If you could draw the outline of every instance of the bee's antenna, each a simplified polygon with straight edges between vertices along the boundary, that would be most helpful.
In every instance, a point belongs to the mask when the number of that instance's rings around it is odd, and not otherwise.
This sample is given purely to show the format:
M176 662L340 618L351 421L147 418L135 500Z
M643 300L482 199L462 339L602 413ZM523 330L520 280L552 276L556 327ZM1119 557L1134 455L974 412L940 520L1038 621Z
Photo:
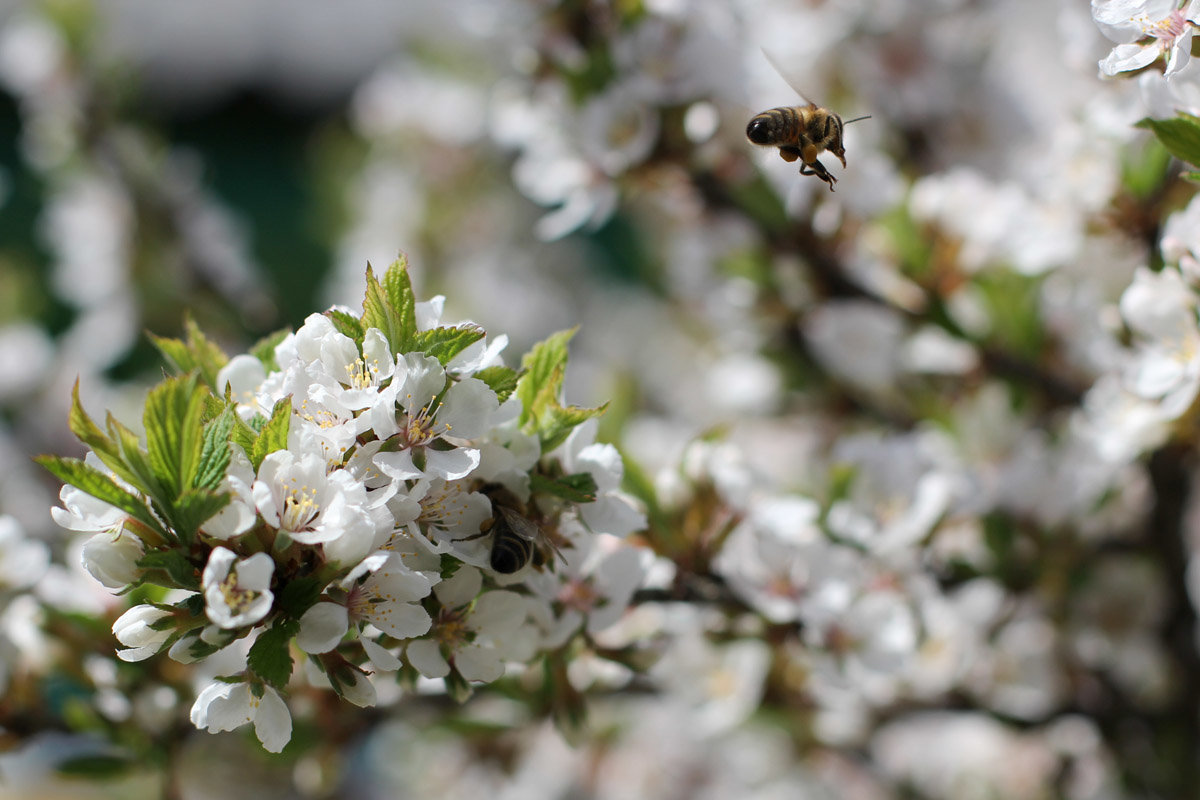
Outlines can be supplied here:
M844 121L843 124L849 124L854 122L871 118L871 115L866 115L858 117L848 120Z

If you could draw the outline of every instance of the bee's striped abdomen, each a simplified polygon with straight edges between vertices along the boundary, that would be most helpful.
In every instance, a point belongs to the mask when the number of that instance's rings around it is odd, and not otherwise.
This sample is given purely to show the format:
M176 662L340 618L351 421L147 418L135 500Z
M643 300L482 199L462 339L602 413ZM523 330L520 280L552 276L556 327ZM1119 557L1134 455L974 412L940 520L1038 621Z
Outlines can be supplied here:
M796 142L803 124L803 118L800 107L792 106L771 108L753 117L747 125L746 136L752 143L762 145L782 145Z

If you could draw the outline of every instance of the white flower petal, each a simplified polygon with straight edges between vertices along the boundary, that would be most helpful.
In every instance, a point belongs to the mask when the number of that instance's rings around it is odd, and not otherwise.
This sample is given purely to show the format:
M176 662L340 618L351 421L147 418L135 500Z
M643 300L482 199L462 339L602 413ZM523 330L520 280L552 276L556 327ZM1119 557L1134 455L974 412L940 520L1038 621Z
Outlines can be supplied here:
M446 435L462 439L473 439L483 436L491 427L493 415L500 409L496 393L481 380L474 378L466 378L453 385L447 390L436 416L437 423L446 428Z
M526 598L514 592L501 590L487 592L479 598L467 622L468 626L474 630L481 636L492 638L502 638L508 633L520 626L527 619L528 611Z
M400 658L371 639L362 638L361 643L365 653L373 666L380 671L394 671L399 669L403 663Z
M458 480L467 476L478 466L480 459L479 449L458 447L451 450L444 450L425 449L426 459L425 474L431 477L436 477L448 480Z
M463 678L470 681L491 682L502 676L504 671L503 663L496 652L490 648L485 648L470 643L459 650L455 655L455 668Z
M273 753L281 752L290 739L292 731L292 722L288 708L276 691L269 687L264 687L263 697L250 700L257 707L254 713L254 725L256 735L266 750Z
M463 566L450 578L441 582L434 587L434 592L443 605L453 608L463 606L475 599L482 587L482 575L478 569L468 566Z
M323 653L334 649L341 641L349 627L349 616L346 608L340 604L329 602L319 602L306 611L299 620L300 629L296 637L296 644L306 653Z
M431 678L442 678L449 674L449 665L441 653L437 643L429 639L421 639L410 642L406 649L406 657L410 664L426 677Z
M1122 72L1138 70L1154 62L1159 56L1159 46L1155 43L1146 45L1130 44L1121 44L1115 47L1109 55L1099 63L1100 71L1105 75L1114 76Z

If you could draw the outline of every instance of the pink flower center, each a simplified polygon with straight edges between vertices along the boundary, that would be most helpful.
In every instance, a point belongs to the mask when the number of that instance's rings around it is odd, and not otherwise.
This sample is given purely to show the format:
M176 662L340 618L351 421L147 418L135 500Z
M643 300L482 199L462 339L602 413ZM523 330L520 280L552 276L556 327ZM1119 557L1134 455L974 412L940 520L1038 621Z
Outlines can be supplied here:
M586 614L593 610L601 597L588 582L576 579L565 583L559 593L557 598L567 608Z
M1141 26L1145 34L1160 40L1165 46L1169 46L1176 39L1185 32L1189 23L1184 16L1182 9L1177 9L1164 18L1154 22L1145 17L1141 21Z

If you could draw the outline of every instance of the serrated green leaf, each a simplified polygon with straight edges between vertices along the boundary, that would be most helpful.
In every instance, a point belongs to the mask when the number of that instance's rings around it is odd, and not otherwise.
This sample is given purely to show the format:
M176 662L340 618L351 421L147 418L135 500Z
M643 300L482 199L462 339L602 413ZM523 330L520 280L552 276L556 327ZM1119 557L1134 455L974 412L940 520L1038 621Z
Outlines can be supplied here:
M330 320L336 330L351 339L360 344L364 339L366 328L361 320L346 312L336 309L330 309L324 313Z
M414 337L411 350L419 351L436 358L444 365L468 347L483 338L485 334L484 329L473 324L454 327L441 327L430 330L417 332Z
M80 460L55 456L39 456L35 460L66 484L73 486L90 495L123 511L131 517L156 532L164 536L168 534L143 500L119 485L109 476Z
M516 388L520 374L515 370L509 367L496 365L477 371L473 376L487 384L496 394L500 403L504 403L511 395Z
M232 496L229 492L218 493L207 489L188 489L176 499L171 514L172 520L177 532L184 541L191 541L202 525L230 503Z
M231 459L230 438L234 429L236 415L231 407L227 406L221 414L207 424L203 429L202 448L199 461L192 482L194 488L216 490L222 485Z
M389 303L399 317L405 349L397 352L409 352L413 350L410 343L417 330L415 307L416 300L412 288L408 268L407 255L401 254L386 270L382 280L382 284Z
M522 362L523 372L517 383L516 392L522 404L520 423L524 426L539 416L540 406L548 402L556 402L560 392L568 356L567 345L578 329L572 328L554 334L534 346L524 357Z
M1167 150L1176 157L1194 165L1200 165L1200 118L1185 114L1181 114L1173 118L1160 120L1146 118L1138 122L1136 126L1151 130Z
M249 669L264 682L278 689L285 689L294 665L289 646L291 639L299 629L299 622L288 619L277 621L272 627L260 634L249 650L247 662Z
M203 641L197 637L193 637L191 641L184 647L184 651L193 661L197 661L207 657L217 652L227 644L226 642L220 642L212 643ZM226 682L236 683L241 681L235 679ZM218 676L217 680L221 680Z
M186 341L150 335L151 340L167 360L182 374L198 370L200 375L208 386L215 388L218 373L228 362L228 356L214 343L207 339L194 320L189 315L185 320Z
M564 442L575 427L587 420L601 415L606 411L608 403L596 408L586 408L574 406L564 407L555 404L542 409L537 421L537 429L543 452L550 452Z
M230 436L230 442L239 446L249 456L259 432L252 427L245 421L235 414L235 421Z
M263 460L268 454L286 448L292 410L291 397L285 397L278 401L273 409L271 417L259 432L247 454L252 462L255 472L259 469Z
M188 559L179 548L150 551L137 561L137 565L145 571L161 573L162 579L150 581L161 585L193 591L200 590L200 578L198 566Z
M282 328L260 339L247 351L263 364L268 373L278 370L278 365L275 358L275 349L291 332L291 328Z
M146 400L143 419L147 443L147 459L156 477L172 499L192 485L201 459L204 435L202 425L205 397L209 392L199 384L195 372L186 376L167 379L150 391Z
M169 490L165 487L150 463L146 453L140 447L140 443L136 434L118 421L110 413L106 420L106 426L116 441L120 450L121 457L128 466L132 476L131 485L142 493L149 499L152 508L170 525L171 521L169 513L174 498Z
M306 611L318 601L326 582L321 580L314 576L307 576L288 581L277 595L277 603L280 609L290 617L298 619Z
M375 277L369 265L366 274L367 287L363 303L362 325L366 328L377 328L383 333L393 354L411 352L413 338L416 332L415 301L407 273L406 262L399 260L391 265L386 272L382 285Z
M184 611L194 618L198 618L205 615L205 599L203 594L197 593L188 595L174 604L174 608Z
M185 374L194 369L195 365L188 350L187 344L183 340L179 339L158 336L154 334L147 334L149 338L166 362L174 369L177 374Z
M223 397L218 397L213 394L209 393L204 396L204 407L202 419L206 424L219 417L232 402Z
M83 409L79 395L79 381L77 378L72 391L72 402L68 418L69 428L80 441L89 447L105 465L117 475L130 484L135 482L132 473L121 457L119 447L115 441L103 432Z
M581 503L592 502L596 500L597 487L594 477L589 473L575 473L555 478L551 478L534 472L531 476L531 489L536 492L545 492L559 497L574 503Z

